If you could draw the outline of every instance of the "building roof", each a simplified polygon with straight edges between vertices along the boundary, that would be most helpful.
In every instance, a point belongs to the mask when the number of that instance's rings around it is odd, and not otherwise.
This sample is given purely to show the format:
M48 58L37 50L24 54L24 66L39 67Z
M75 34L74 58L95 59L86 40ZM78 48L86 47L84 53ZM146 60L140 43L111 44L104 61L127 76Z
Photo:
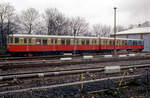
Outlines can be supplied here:
M124 31L118 32L117 31L116 35L120 35L133 34L150 34L150 27L144 27L140 28L135 28ZM113 33L112 35L114 35Z

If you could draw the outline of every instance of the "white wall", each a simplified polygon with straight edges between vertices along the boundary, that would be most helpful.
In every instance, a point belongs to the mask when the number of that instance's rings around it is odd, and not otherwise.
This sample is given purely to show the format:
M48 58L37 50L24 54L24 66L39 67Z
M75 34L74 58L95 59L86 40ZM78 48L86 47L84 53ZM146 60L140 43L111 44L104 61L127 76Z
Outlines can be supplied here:
M150 34L146 34L143 36L144 42L144 51L150 51Z
M140 39L140 35L128 35L128 38L135 39Z

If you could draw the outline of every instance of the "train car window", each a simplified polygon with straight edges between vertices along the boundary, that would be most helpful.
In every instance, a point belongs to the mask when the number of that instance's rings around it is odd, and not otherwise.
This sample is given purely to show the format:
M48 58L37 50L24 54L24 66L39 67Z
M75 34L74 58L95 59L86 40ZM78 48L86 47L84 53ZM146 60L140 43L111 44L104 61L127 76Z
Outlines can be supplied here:
M13 38L11 36L9 39L9 43L13 43Z
M89 40L86 40L86 45L89 45Z
M123 39L122 41L122 45L125 45L125 41Z
M66 40L66 45L70 45L70 40L68 40L70 39Z
M110 45L110 40L107 40L107 45Z
M131 44L129 40L127 40L127 45L130 45Z
M140 45L144 45L144 41L139 41L140 43Z
M85 40L83 40L81 41L82 45L85 45Z
M142 41L142 45L144 45L144 41Z
M105 40L105 45L107 45L107 40Z
M112 45L115 45L115 41L113 39L112 41Z
M19 38L15 38L15 43L19 43Z
M127 40L127 45L131 45L129 43L129 40Z
M104 45L106 45L106 40L104 40Z
M104 45L104 40L101 40L102 45Z
M130 44L133 45L133 41L130 40Z
M116 44L117 45L119 45L119 41L117 39Z
M96 40L92 40L92 44L95 45L96 44Z
M95 39L95 45L97 43Z
M79 39L74 40L76 41L76 45L77 45L79 41L77 40Z
M51 40L51 44L53 44L54 40L52 38Z
M64 45L65 45L65 40L63 39L61 39L61 44Z
M32 38L28 39L28 43L31 43L31 39Z
M56 40L55 38L54 43L57 44L57 39Z
M25 37L24 39L24 43L27 43L27 39Z
M135 45L135 41L133 41L133 45Z
M106 40L104 40L104 45L106 45Z
M41 44L41 39L36 39L36 44L39 45Z
M133 45L137 45L137 41L133 41Z
M120 40L118 40L118 45L120 45Z
M111 41L111 45L113 45L114 41L112 39Z
M92 40L92 44L94 44L94 40Z
M111 40L108 40L108 45L111 45Z
M137 41L137 45L141 45L141 42L139 41Z
M109 43L109 45L112 45L112 40L110 40Z
M47 45L47 39L43 39L43 45Z
M20 38L20 43L23 44L24 43L24 39L22 38Z
M121 40L118 40L118 44L119 46L121 42L119 41Z
M133 41L131 40L129 40L128 43L128 45L133 45Z
M125 45L127 45L127 40L124 41Z
M144 45L144 41L140 41L140 45Z
M104 45L108 44L107 43L107 40L104 40Z

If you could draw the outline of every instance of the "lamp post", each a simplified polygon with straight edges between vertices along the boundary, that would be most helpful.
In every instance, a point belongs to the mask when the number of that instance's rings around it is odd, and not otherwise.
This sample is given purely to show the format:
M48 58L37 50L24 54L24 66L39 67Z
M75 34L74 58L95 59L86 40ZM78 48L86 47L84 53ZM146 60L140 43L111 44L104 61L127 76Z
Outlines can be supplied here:
M116 44L116 11L117 7L114 7L114 55L117 55Z
M73 53L75 57L76 51L76 29L74 29L74 52Z

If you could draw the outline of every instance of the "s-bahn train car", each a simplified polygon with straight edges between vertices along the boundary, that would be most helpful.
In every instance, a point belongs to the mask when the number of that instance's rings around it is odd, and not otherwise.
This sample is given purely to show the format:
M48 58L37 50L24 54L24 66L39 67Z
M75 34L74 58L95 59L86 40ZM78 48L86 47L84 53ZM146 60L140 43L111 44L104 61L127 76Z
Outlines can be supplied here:
M142 51L144 48L144 41L139 39L132 39L116 38L116 45L114 46L115 43L113 38L101 37L87 37L75 36L77 37L71 36L56 36L40 35L36 35L18 34L13 34L15 35L10 35L8 36L7 45L7 51L13 55L29 55L27 56L36 55L47 54L51 54L55 53L55 54L68 52L70 53L77 52L75 53L93 52L111 52L114 48L118 50L137 51Z

